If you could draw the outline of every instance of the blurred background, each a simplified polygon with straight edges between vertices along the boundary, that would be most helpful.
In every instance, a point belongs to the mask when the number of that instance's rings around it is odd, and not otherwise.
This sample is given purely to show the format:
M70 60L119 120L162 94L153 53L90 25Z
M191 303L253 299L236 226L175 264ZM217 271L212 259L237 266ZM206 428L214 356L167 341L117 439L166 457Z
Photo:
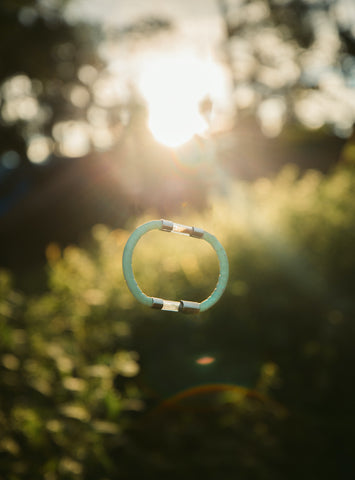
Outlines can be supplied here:
M33 0L1 0L0 11L0 479L67 479L198 478L284 479L353 478L355 471L354 413L355 267L355 3L351 0ZM157 217L199 227L216 235L227 251L231 270L228 288L219 303L205 314L190 316L146 309L135 301L124 283L121 265L123 247L131 232L142 223ZM134 257L134 272L147 295L201 301L215 288L219 264L211 247L194 239L152 231L139 242Z

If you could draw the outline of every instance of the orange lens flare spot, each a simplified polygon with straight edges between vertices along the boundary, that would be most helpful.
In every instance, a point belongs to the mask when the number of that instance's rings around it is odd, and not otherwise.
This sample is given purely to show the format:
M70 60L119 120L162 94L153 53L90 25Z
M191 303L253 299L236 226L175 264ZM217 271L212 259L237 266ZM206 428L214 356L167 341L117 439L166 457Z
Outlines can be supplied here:
M214 357L208 356L203 356L196 360L196 363L199 365L208 365L214 363L216 359Z

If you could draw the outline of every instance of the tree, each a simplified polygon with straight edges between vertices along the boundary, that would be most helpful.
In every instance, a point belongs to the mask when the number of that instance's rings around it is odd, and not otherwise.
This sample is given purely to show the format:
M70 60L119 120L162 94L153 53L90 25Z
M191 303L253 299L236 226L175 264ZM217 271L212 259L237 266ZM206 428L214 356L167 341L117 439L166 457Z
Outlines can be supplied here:
M257 116L264 133L269 136L274 136L279 134L285 122L298 123L311 130L329 126L337 136L346 137L351 135L354 118L355 95L353 85L355 58L355 36L354 32L355 14L353 3L343 0L316 0L311 2L306 0L254 0L250 1L228 0L217 0L225 26L227 58L233 76L235 88L235 103L238 114L243 115L252 113Z
M78 76L81 67L88 65L99 67L102 63L96 54L94 46L99 35L98 29L90 28L82 24L74 27L66 22L61 13L65 2L60 1L48 2L37 2L33 0L22 0L15 2L2 2L0 9L1 32L0 37L1 43L0 52L2 60L0 70L0 81L2 94L0 139L1 153L17 152L11 156L5 157L5 165L9 166L28 162L28 155L35 161L41 160L53 150L53 128L56 123L70 119L78 119L83 117L83 111L72 101L75 93L83 98L89 93Z

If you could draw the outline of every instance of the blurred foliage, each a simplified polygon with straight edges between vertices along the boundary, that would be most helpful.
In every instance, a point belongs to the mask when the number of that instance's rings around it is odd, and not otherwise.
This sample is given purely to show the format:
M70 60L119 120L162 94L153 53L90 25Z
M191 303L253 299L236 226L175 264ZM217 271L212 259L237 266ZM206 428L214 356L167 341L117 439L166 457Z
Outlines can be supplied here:
M17 0L13 1L2 1L0 5L0 55L2 60L0 67L0 162L0 170L9 170L32 163L42 163L49 157L81 157L95 150L101 151L111 148L117 141L124 126L128 123L130 115L135 113L136 101L126 97L134 93L123 91L115 77L106 68L106 62L99 50L105 37L104 26L97 23L89 23L81 18L73 23L65 13L70 0ZM123 42L125 38L150 37L157 31L170 29L169 21L151 17L115 30L115 42Z
M226 39L224 43L225 58L230 67L234 83L234 98L237 115L244 120L247 115L256 116L265 135L273 137L278 135L285 124L299 123L308 129L315 130L323 127L328 128L335 134L345 138L351 135L354 122L354 82L355 50L355 8L353 2L344 0L216 0L224 22Z
M65 21L62 13L66 2L61 0L19 0L0 2L0 54L2 59L0 68L1 100L1 124L0 133L1 153L16 152L21 163L27 160L26 150L32 139L40 134L49 142L52 137L52 128L57 122L82 118L83 112L70 100L70 93L73 89L84 88L78 77L78 69L88 64L98 67L103 65L96 52L95 47L100 36L99 29L80 24L74 27Z
M7 479L79 479L192 478L202 475L208 478L278 479L351 478L354 474L354 350L355 224L355 164L349 160L327 177L312 170L301 176L295 167L286 167L273 182L263 178L252 184L235 183L225 198L214 197L207 211L173 219L181 223L197 225L217 235L229 255L231 274L226 293L215 307L199 317L148 310L133 299L124 283L121 268L122 250L130 231L149 217L140 219L121 230L110 230L101 224L93 227L90 245L60 249L55 243L47 246L48 284L46 291L28 295L16 290L7 271L0 274L0 476ZM200 300L207 296L214 284L218 270L213 252L196 240L155 232L140 241L134 260L134 269L141 286L150 294ZM212 361L206 364L197 360L208 357Z
M122 250L130 230L155 215L154 211L116 231L97 224L88 243L63 249L53 242L47 246L47 288L33 292L43 279L30 278L31 287L19 292L18 280L5 271L0 271L0 479L12 480L40 478L98 480L167 477L269 479L353 478L354 474L354 365L355 210L354 146L349 141L342 165L328 178L312 170L301 176L295 167L286 167L274 180L263 178L252 184L231 181L224 197L210 197L208 209L174 218L177 222L198 226L215 234L227 249L232 273L226 293L218 304L204 315L192 317L149 310L136 303L126 288L121 271ZM125 94L109 87L112 79L94 50L101 38L101 29L66 23L61 11L66 2L58 0L3 0L0 5L1 167L4 208L22 193L21 175L10 181L10 173L28 160L40 163L49 154L72 157L84 155L91 149L105 150L121 139L118 153L128 161L106 176L122 178L120 190L130 198L119 203L125 219L134 213L162 204L160 211L174 211L203 189L203 200L191 202L201 207L219 181L212 167L207 175L202 164L175 181L170 168L140 134L146 111ZM266 135L277 136L287 116L313 129L332 124L337 135L349 136L353 120L354 37L351 22L340 8L344 1L270 1L219 1L226 23L226 36L235 83L235 107L238 115L257 114ZM137 248L134 266L138 281L148 294L177 299L203 300L213 288L219 271L212 249L196 240L155 232L144 237ZM151 19L116 32L121 42L125 36L143 40L158 29L169 30L170 22ZM113 201L96 189L93 204L106 203L114 211ZM60 143L69 132L79 135L64 149ZM80 151L71 147L79 144L83 131L86 139ZM236 165L236 150L233 142L231 164ZM129 124L130 132L121 138L121 131ZM29 230L37 225L29 215ZM99 183L96 166L91 175Z
M64 13L68 0L5 0L0 4L0 53L2 60L0 67L0 153L4 169L10 169L22 163L42 163L48 156L69 157L81 157L93 151L106 151L121 141L122 134L144 107L133 80L125 81L126 71L116 77L107 66L102 52L105 47L119 45L117 60L124 62L127 50L135 52L148 47L150 41L159 32L168 35L173 32L174 14L170 20L156 16L139 19L131 24L105 30L103 25L68 20ZM346 138L351 134L354 117L354 59L355 43L353 30L355 11L348 0L327 1L290 0L286 1L270 0L219 0L220 12L225 25L225 42L221 45L220 56L229 66L234 81L231 103L237 118L256 117L264 134L271 137L278 136L285 124L298 123L310 130L331 127L333 133Z

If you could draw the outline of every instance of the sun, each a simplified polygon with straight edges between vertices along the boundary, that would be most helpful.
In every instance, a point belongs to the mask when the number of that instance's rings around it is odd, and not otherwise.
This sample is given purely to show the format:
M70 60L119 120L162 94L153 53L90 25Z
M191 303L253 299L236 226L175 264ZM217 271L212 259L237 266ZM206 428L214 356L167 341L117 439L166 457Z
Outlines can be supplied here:
M204 134L208 128L208 123L200 108L201 102L208 98L213 99L214 95L221 85L220 73L217 64L209 60L203 60L191 54L182 53L177 55L158 55L143 64L138 83L139 88L147 103L148 109L148 127L157 141L169 147L177 147L187 142L195 136Z

